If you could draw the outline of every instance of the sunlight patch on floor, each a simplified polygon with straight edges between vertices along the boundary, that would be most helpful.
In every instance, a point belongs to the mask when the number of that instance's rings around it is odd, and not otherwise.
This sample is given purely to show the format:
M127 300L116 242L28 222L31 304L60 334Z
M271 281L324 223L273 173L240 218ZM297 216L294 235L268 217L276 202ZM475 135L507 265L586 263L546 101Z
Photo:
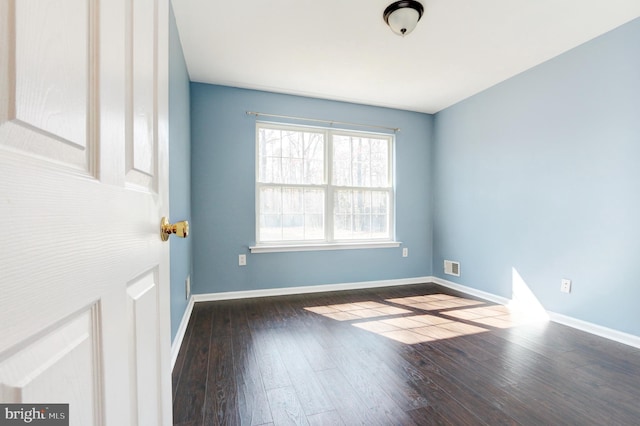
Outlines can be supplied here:
M385 316L412 313L408 310L371 301L364 302L350 303L305 308L305 310L320 314L329 318L340 321L344 321Z
M352 324L356 327L373 332L400 342L408 344L413 344L477 333L487 331L487 329L432 315L424 314L426 315L420 315L365 322Z
M505 329L531 321L531 317L512 310L506 306L489 304L485 302L444 294L429 294L402 298L386 299L387 304L370 301L309 307L303 309L339 321L353 321L352 325L361 329L369 331L405 344L413 344L451 338L485 332L492 328ZM385 317L385 318L367 321L362 320Z

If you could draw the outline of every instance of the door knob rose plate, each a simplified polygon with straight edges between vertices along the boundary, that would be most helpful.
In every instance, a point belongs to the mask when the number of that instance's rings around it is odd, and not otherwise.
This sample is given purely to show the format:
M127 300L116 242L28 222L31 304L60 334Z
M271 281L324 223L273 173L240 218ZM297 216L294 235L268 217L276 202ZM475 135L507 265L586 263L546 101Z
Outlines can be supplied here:
M170 224L167 218L163 217L161 221L161 237L162 241L167 241L172 233L173 234L181 238L186 238L189 234L189 225L188 221L182 221Z

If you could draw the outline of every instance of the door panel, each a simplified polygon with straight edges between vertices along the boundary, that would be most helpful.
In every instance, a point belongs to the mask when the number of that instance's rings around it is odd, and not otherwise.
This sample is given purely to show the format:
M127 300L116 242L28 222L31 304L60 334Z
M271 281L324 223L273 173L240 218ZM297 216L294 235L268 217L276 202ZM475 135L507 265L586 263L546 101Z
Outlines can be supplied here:
M3 18L3 51L0 56L7 61L1 77L7 96L0 122L0 140L2 144L89 172L90 148L89 144L88 124L91 99L89 76L92 72L89 54L95 49L94 38L90 36L90 18L94 9L89 2L82 0L22 0L2 2L7 14Z
M0 219L4 229L0 254L0 402L70 403L70 425L171 424L169 292L169 244L161 241L159 234L160 217L168 216L167 63L168 0L0 0Z
M148 11L156 11L156 0L134 0L131 19L133 29L132 36L128 41L131 54L132 89L131 94L131 131L127 136L127 182L152 191L155 187L155 166L157 154L155 115L154 110L155 82L157 78L154 65L156 59L155 53L156 28L153 14Z
M87 425L94 424L102 417L99 411L102 406L100 387L102 377L101 364L99 357L98 341L95 331L99 328L97 322L97 305L90 308L56 326L34 340L0 364L0 395L5 402L44 401L51 403L68 403L74 407L73 416L77 423ZM61 387L60 382L68 385Z
M136 279L129 284L127 290L128 302L128 323L130 324L129 337L130 363L136 373L132 385L133 402L132 407L132 424L145 425L156 425L161 415L161 401L160 394L155 390L159 389L158 374L160 367L159 329L155 320L159 313L157 275L157 267Z
M89 4L82 0L20 0L16 5L15 15L17 32L15 36L16 100L16 119L26 124L55 136L60 139L81 149L86 146L88 82L89 67L88 52L90 46L88 30Z

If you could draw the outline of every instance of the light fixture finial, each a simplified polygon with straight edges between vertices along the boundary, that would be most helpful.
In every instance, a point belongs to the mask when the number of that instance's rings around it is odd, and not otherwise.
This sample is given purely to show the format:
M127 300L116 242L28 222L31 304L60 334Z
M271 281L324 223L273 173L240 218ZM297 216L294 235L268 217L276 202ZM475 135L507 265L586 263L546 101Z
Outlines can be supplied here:
M393 3L386 8L383 14L383 17L385 21L394 32L399 35L404 36L413 31L424 12L424 8L420 2L413 0L401 0Z

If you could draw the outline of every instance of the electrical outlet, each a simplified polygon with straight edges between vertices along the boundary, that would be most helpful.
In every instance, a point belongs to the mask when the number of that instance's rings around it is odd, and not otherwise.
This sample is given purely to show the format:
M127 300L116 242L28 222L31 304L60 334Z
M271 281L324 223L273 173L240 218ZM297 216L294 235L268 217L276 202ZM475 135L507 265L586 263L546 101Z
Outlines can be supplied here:
M570 293L571 291L571 280L567 279L563 279L562 278L561 283L560 291L564 293Z
M245 254L240 254L238 257L238 265L241 266L246 266L247 263L246 256Z
M408 257L408 247L407 249L406 247L402 249L402 257Z
M185 282L185 298L188 300L190 296L191 291L190 288L190 274L189 274L186 279Z

